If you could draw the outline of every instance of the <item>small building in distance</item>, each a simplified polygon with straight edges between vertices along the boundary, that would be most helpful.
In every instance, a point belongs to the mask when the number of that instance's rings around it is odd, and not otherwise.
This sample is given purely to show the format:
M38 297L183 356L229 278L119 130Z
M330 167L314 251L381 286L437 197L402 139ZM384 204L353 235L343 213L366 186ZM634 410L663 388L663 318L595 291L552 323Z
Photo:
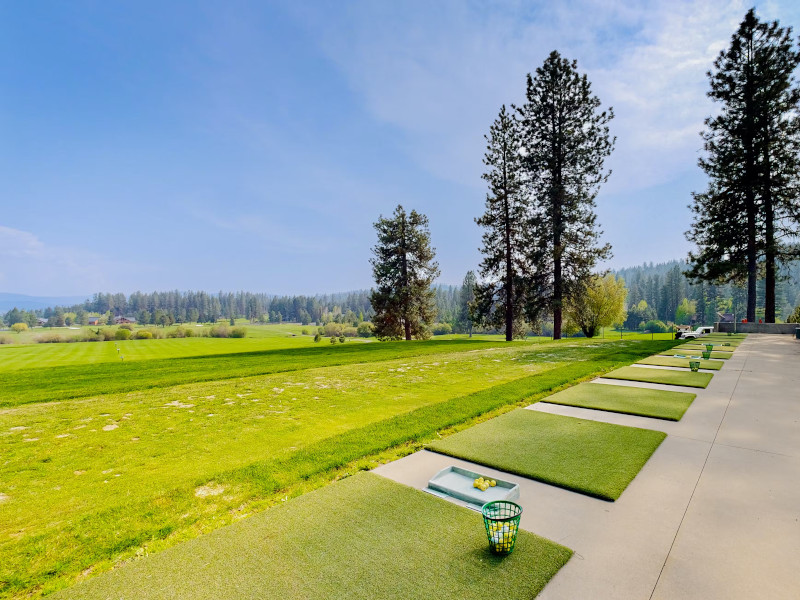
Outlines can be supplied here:
M96 326L100 324L99 322L102 318L98 316L91 316L89 317L88 318L88 325L92 326Z
M134 324L136 323L136 319L134 317L122 316L118 316L114 318L114 323L117 324Z

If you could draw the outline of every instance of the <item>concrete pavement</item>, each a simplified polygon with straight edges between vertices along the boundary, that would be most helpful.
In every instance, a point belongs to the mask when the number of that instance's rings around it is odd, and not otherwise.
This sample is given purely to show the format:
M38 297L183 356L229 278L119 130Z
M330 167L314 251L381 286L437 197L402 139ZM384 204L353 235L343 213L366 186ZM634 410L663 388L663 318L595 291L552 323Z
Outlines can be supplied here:
M530 409L664 431L669 435L618 501L610 503L425 451L380 467L375 472L395 480L422 489L437 470L454 464L521 484L522 527L572 548L576 553L539 596L548 599L731 599L746 598L795 599L800 597L800 343L787 336L751 334L704 389L691 389L697 398L679 423L579 408L538 403ZM664 388L633 382L606 381L612 384Z

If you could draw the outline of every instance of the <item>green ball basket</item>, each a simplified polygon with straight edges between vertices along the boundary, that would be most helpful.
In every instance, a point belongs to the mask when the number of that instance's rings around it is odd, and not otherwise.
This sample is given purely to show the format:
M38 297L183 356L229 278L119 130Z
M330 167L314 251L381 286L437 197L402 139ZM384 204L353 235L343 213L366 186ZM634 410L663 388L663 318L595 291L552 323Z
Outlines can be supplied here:
M501 500L487 503L482 508L484 523L491 550L494 554L505 555L510 554L514 548L519 528L519 524L522 512L522 507L513 502Z
M698 371L700 366L700 362L698 361L690 361L689 364L691 371L696 372Z
M703 359L707 360L711 358L711 352L709 351L704 351L706 352L702 352L702 355Z

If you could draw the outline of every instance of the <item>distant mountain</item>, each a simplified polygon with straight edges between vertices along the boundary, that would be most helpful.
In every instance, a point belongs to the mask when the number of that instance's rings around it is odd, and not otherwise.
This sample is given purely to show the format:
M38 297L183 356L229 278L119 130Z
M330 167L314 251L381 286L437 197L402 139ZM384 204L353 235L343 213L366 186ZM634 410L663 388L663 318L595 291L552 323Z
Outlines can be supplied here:
M48 307L63 306L69 306L81 303L92 296L42 297L8 293L0 293L0 312L4 313L14 308L25 310L44 309Z

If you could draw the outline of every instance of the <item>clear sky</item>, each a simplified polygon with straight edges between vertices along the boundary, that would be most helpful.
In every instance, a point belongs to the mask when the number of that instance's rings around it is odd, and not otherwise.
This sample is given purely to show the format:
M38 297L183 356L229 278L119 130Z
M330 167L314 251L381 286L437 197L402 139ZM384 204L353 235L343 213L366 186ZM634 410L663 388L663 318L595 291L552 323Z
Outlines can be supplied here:
M711 113L705 74L752 4L739 2L582 0L573 2L412 1L248 2L58 1L0 2L0 292L52 295L163 289L245 290L275 293L321 293L371 287L370 248L376 242L372 223L400 203L428 215L444 283L458 283L479 261L480 231L473 219L482 213L486 191L481 177L484 136L502 104L522 103L526 73L535 71L553 48L578 61L604 106L614 106L617 147L609 163L614 172L597 199L600 224L614 250L613 268L685 257L691 191L705 186L697 164L703 118ZM758 16L800 26L800 2L756 2Z

